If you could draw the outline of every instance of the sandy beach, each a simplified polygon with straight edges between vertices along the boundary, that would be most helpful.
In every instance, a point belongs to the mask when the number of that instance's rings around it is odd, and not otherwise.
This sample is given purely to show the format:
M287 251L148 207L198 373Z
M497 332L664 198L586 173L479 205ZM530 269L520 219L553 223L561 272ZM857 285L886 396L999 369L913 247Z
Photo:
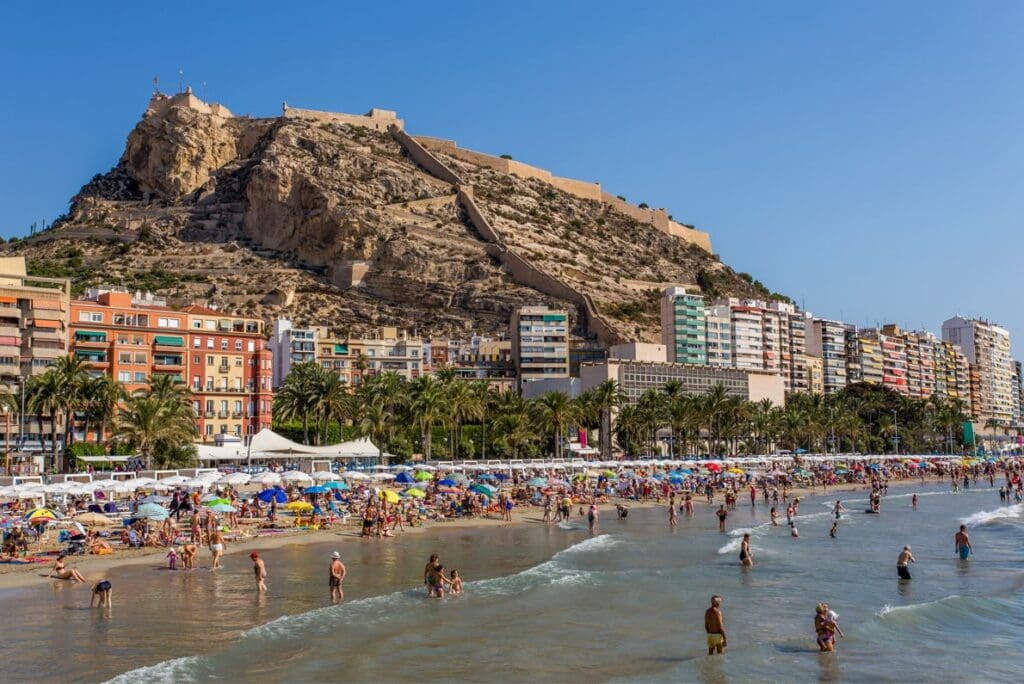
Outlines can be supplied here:
M291 545L300 546L327 542L400 543L402 538L420 534L433 529L458 531L526 525L543 525L541 508L518 506L512 510L512 522L505 521L494 514L469 518L448 519L397 531L395 537L377 538L364 538L360 536L359 520L354 519L327 530L284 530L272 535L247 537L228 542L224 555L247 553L252 551L276 549ZM100 556L73 556L68 558L69 565L79 570L89 580L99 580L109 569L134 565L152 565L156 567L166 567L166 548L141 548L137 549L117 549L112 554ZM0 590L37 585L48 580L43 577L50 569L50 564L0 564ZM668 502L622 500L617 498L611 502L599 505L602 517L615 514L615 505L620 502L632 509L666 507ZM852 492L869 490L871 486L860 484L842 484L828 487L828 492ZM825 494L821 488L796 487L789 489L791 498ZM707 504L702 496L694 495L695 508L716 508L724 501L720 493L713 504ZM202 566L209 563L209 551L200 547L197 563ZM910 486L920 483L917 479L890 482L890 487ZM741 507L748 502L742 489L737 503ZM929 478L927 484L935 484L935 479ZM759 493L758 506L762 505ZM574 518L579 512L574 508Z

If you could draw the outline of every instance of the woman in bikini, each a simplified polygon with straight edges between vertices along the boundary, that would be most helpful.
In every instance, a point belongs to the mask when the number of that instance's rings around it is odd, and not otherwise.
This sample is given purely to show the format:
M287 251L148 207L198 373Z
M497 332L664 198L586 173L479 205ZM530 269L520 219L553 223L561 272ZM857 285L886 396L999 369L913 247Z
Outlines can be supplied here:
M70 580L74 582L86 582L86 579L75 569L66 567L64 561L65 556L63 554L58 556L51 571L46 577L51 577L55 576L59 579L64 580Z
M817 641L820 651L825 652L829 652L834 651L835 645L835 625L828 617L826 605L820 602L816 607L816 614L814 620Z

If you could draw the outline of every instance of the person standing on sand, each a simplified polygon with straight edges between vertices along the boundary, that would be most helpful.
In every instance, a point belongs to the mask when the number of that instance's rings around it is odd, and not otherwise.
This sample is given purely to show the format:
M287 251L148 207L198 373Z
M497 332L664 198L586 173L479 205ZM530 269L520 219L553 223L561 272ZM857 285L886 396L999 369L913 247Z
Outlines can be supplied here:
M342 583L347 572L346 568L340 559L340 554L336 551L331 554L331 560L329 570L329 581L330 593L332 602L339 602L344 600L344 596L342 587Z
M904 546L898 557L897 564L897 570L899 579L904 580L911 580L912 578L909 572L908 564L916 562L911 552L911 546Z
M962 560L968 560L970 556L973 552L973 548L966 530L966 525L960 525L959 530L954 537L956 551L961 561Z
M721 505L719 509L716 513L719 521L719 532L726 532L726 520L728 516L728 513L724 505Z
M223 555L225 547L225 543L223 534L220 530L215 528L210 535L210 548L212 555L212 565L211 569L215 570L221 568L221 559Z
M746 567L753 567L754 562L750 546L750 533L745 533L742 540L739 557L741 566Z
M711 596L711 605L705 612L705 624L706 638L708 649L708 655L722 654L727 646L727 638L724 626L724 618L721 610L722 598L718 595Z
M253 568L256 585L259 593L266 592L267 588L265 584L267 573L264 562L255 551L249 555L253 562Z

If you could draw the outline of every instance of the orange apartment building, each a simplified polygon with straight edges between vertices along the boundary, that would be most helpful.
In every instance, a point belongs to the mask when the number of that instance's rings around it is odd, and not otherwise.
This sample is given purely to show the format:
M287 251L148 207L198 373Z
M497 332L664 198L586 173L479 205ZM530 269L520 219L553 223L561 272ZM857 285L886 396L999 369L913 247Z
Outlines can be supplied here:
M89 374L108 374L130 392L147 389L151 375L172 373L178 381L189 384L197 417L197 428L204 441L212 441L216 434L248 435L269 426L272 400L270 385L271 359L262 337L262 323L195 306L175 310L149 295L133 297L129 292L93 290L83 299L71 302L71 353L87 362Z
M187 316L189 360L187 375L202 441L214 441L218 435L250 436L264 428L271 428L272 398L272 354L264 340L262 320L229 315L225 312L191 304L180 311Z

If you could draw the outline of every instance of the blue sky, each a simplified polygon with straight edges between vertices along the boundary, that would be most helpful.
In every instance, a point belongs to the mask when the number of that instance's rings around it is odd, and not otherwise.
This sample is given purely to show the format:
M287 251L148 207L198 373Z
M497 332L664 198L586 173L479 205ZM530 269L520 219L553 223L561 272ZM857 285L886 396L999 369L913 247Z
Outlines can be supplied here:
M108 10L87 3L5 4L0 10L0 78L5 96L0 112L0 235L23 235L33 221L51 220L67 209L67 200L93 175L114 166L159 74L164 90L176 90L180 69L196 93L240 113L276 115L283 99L296 106L360 113L373 106L398 110L411 132L455 138L461 145L512 156L567 176L599 181L611 192L667 209L678 218L708 231L723 260L791 296L816 314L867 326L888 321L935 330L954 313L987 316L1024 337L1024 309L1017 305L1024 210L1024 92L1024 2L931 2L885 2L559 3L359 3L161 3L111 3Z

